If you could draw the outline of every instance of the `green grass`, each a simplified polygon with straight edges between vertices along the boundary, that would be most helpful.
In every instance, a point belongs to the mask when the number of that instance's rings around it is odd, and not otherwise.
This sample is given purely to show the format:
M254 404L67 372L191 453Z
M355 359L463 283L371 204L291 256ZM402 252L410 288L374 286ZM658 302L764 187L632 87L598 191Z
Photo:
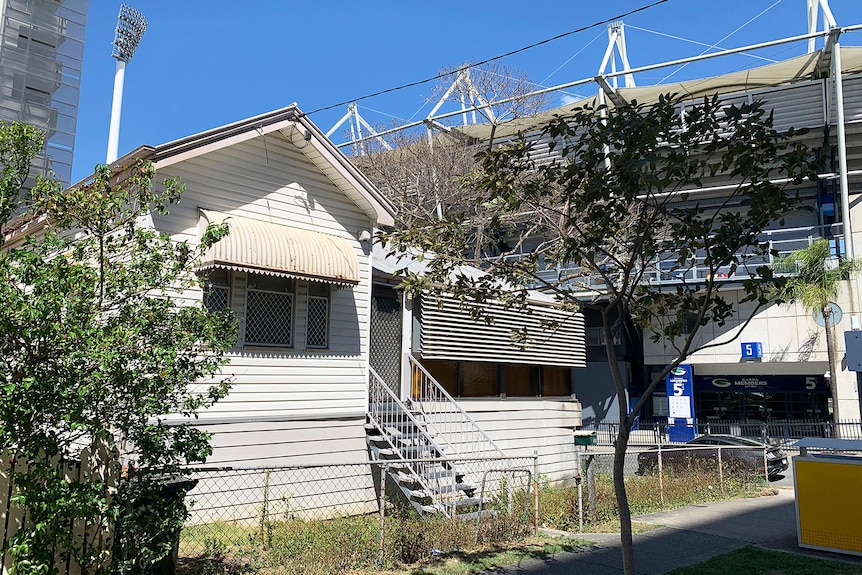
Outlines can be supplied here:
M760 496L767 486L763 479L746 474L727 473L723 479L723 486L717 473L706 469L691 469L684 473L665 472L660 485L656 474L626 476L625 482L632 516L716 501ZM572 532L579 531L577 488L573 486L560 488L543 485L540 489L539 513L541 527ZM598 473L595 478L595 517L589 517L586 485L583 486L584 532L612 532L619 531L618 517L612 477L607 473Z
M862 566L838 561L820 559L799 554L768 550L753 546L748 546L713 558L705 562L671 571L667 575L748 575L753 574L766 575L862 575Z

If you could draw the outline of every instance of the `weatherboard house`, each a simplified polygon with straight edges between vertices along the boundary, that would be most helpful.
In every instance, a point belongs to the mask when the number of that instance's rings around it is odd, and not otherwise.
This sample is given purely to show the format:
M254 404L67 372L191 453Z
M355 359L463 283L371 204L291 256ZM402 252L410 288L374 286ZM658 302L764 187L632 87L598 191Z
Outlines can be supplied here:
M565 328L565 356L557 356L555 347L518 355L510 345L511 313L496 331L469 326L469 317L450 305L440 313L419 304L404 314L406 297L394 290L393 270L371 243L376 229L393 225L393 206L294 104L285 108L154 147L140 146L112 163L115 173L140 160L152 161L159 181L172 176L185 184L183 199L167 215L151 214L151 226L179 241L196 244L208 223L226 222L230 233L209 250L199 267L207 286L180 296L213 309L231 309L239 320L238 340L221 372L232 380L229 395L201 414L195 425L213 433L209 467L254 470L312 464L346 464L335 479L303 470L305 484L329 481L342 513L376 510L377 498L370 459L481 456L538 455L557 469L568 468L573 456L571 432L579 423L580 406L571 394L572 368L583 364L583 324L577 314ZM465 487L465 475L435 470L422 475L409 467L399 469L400 485L420 511L456 513L455 496L472 503L475 489ZM234 502L258 505L265 473L246 474ZM333 501L291 492L289 498L306 511L333 509ZM452 396L473 395L472 416ZM542 301L536 316L563 313ZM434 499L439 492L449 491L446 506ZM199 521L213 518L212 511L200 511ZM266 489L277 498L277 485L267 483ZM476 421L485 421L493 428L487 433ZM201 483L197 490L224 488ZM476 334L477 345L468 344L470 332ZM297 480L281 476L283 487ZM556 397L542 398L542 388ZM500 391L503 378L509 394Z

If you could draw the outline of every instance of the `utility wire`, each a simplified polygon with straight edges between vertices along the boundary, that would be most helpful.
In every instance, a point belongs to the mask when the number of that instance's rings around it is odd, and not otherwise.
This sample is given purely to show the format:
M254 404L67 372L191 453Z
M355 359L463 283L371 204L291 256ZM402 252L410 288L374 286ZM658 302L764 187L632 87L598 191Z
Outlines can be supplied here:
M594 23L529 45L482 61L463 66L458 69L436 75L432 77L376 92L313 110L305 113L306 116L346 105L352 103L408 88L417 86L447 77L467 69L479 66L514 55L559 39L619 20L654 7L669 1L670 0L657 0L650 4L637 8L623 14Z

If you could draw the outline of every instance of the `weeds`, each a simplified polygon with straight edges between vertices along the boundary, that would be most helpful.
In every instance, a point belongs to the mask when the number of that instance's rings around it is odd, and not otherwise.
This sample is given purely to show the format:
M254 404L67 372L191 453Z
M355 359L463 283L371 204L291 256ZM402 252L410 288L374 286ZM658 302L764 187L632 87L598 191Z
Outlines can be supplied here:
M420 517L412 507L387 505L383 531L384 550L381 558L380 517L376 514L347 516L325 519L304 519L289 511L276 513L269 498L258 510L260 516L245 525L223 522L187 526L183 531L181 541L181 573L196 575L263 573L297 573L311 575L332 575L378 569L397 569L403 566L439 562L443 558L455 558L519 545L528 540L532 530L532 494L516 490L513 494L513 513L507 513L509 500L503 496L479 523L478 538L476 521L449 520L444 517ZM632 514L640 514L692 504L729 498L755 496L763 490L763 481L727 473L722 477L707 470L693 469L683 474L664 473L661 489L656 475L628 476L626 482ZM578 531L578 503L576 487L555 488L540 478L539 500L540 526L574 532ZM611 475L604 470L595 475L596 517L584 517L584 531L609 531L618 529L618 519Z
M626 476L626 489L632 514L637 515L694 504L727 499L756 496L762 492L765 482L746 474L726 474L721 478L715 471L697 468L682 473L664 472L661 487L656 474ZM552 529L577 532L579 528L577 490L575 486L553 489L544 484L540 489L539 513L541 526ZM584 531L618 530L618 516L612 478L609 473L598 473L595 482L596 517L588 517L586 509L586 490L584 490Z
M301 573L309 575L329 575L374 567L393 568L430 558L433 549L440 554L449 554L475 548L476 523L437 517L420 518L411 510L396 510L384 520L384 563L380 564L379 519L377 515L341 517L323 520L288 519L283 521L268 521L266 525L268 544L264 549L260 544L259 525L240 526L224 523L188 526L182 534L180 555L186 558L183 572L207 575L212 572L235 573L273 569L285 573ZM483 518L480 524L479 541L487 546L520 540L530 532L529 525L523 526L517 516L502 514ZM256 560L252 569L251 557Z

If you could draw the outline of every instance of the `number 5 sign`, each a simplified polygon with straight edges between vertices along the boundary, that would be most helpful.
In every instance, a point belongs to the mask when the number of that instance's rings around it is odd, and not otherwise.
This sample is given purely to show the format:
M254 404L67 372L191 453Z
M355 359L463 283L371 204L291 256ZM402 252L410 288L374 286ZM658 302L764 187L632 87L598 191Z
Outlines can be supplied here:
M674 367L667 376L666 381L670 418L684 418L688 419L692 418L693 408L693 381L692 366L685 364Z

